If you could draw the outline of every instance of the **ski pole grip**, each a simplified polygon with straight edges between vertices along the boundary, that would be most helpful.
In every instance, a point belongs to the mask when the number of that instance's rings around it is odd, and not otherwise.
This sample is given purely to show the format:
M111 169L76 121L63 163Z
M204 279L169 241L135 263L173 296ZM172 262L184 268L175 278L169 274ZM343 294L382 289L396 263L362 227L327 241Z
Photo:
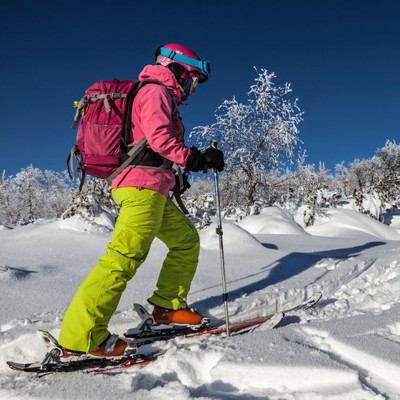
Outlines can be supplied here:
M216 140L212 140L211 143L211 147L215 149L217 149L218 143L218 141ZM215 166L213 169L215 174L217 174L217 170Z

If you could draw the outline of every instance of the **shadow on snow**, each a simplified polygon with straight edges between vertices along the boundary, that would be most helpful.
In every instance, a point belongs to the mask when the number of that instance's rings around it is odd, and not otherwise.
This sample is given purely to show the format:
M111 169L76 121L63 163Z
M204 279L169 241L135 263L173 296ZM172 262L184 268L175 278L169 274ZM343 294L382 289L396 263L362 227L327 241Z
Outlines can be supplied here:
M344 248L319 252L304 253L296 252L291 253L269 265L262 267L260 272L243 277L233 281L227 280L229 296L229 301L233 301L241 297L245 294L248 295L284 281L297 275L312 267L319 262L325 259L343 261L352 256L357 256L359 252L375 247L380 246L386 243L377 241L358 246L349 248ZM222 293L193 303L192 306L205 313L212 308L222 304ZM257 281L230 291L229 290L229 284L240 281L256 276L257 275L267 275ZM220 284L213 287L222 286Z

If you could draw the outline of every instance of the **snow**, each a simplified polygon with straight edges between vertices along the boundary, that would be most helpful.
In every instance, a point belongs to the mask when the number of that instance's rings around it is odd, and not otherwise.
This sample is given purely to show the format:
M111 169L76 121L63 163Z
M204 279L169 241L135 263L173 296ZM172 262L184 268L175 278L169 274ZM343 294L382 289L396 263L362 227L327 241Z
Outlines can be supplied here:
M9 370L5 360L30 361L42 359L46 351L36 333L38 329L49 330L57 337L64 312L81 281L103 253L112 233L101 220L99 224L85 222L79 219L43 221L14 229L0 229L0 399L195 399L210 399L367 400L400 399L400 233L396 219L388 226L349 209L328 209L325 217L312 227L302 228L290 214L275 207L265 209L260 215L247 217L238 223L223 221L224 245L231 321L263 315L294 305L316 291L321 291L324 296L316 308L289 313L276 330L257 330L241 337L180 338L152 346L167 351L157 361L144 367L132 368L118 374L96 375L79 372L38 377ZM224 320L224 309L221 303L221 281L218 238L214 225L200 232L202 247L198 272L194 280L189 300L192 305L215 320ZM146 305L146 300L153 290L166 247L156 240L147 260L130 283L110 324L110 329L119 335L140 321L133 310L134 301Z

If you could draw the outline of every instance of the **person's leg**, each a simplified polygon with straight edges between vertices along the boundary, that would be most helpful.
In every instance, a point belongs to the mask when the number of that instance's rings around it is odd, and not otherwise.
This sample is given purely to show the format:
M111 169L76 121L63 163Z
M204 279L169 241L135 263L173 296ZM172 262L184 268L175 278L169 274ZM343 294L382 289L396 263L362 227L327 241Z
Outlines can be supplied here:
M165 205L162 224L157 235L158 238L166 244L169 250L160 272L157 284L157 289L149 299L149 303L163 308L172 309L179 309L187 306L187 296L197 267L200 247L200 242L197 230L187 217L180 211L169 198Z
M127 283L134 275L137 269L146 259L152 242L160 227L162 222L166 197L160 193L146 189L139 190L135 188L119 188L112 191L113 198L120 207L120 211L111 242L107 245L107 254L100 258L97 265L88 275L78 290L64 317L59 338L59 343L67 349L89 353L98 348L108 335L108 322L115 311Z

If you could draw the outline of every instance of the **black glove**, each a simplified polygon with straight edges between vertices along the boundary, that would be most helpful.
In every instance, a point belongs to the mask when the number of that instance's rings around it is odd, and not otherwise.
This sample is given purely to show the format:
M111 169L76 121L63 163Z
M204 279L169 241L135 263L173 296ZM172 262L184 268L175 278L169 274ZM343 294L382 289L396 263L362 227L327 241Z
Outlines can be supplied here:
M175 175L176 185L177 189L178 187L179 194L183 194L185 191L191 187L190 183L188 182L188 178L187 174L177 174ZM182 178L182 182L181 184L179 177L181 176Z
M210 147L205 151L204 156L206 158L207 162L210 166L209 168L216 168L219 172L223 171L225 165L224 160L224 155L222 151L214 147Z
M200 171L207 172L208 169L212 168L216 168L220 172L223 170L225 165L224 160L223 152L221 150L211 147L206 150L203 155L196 147L191 147L191 153L188 160L186 164L186 168L187 170L196 172Z

